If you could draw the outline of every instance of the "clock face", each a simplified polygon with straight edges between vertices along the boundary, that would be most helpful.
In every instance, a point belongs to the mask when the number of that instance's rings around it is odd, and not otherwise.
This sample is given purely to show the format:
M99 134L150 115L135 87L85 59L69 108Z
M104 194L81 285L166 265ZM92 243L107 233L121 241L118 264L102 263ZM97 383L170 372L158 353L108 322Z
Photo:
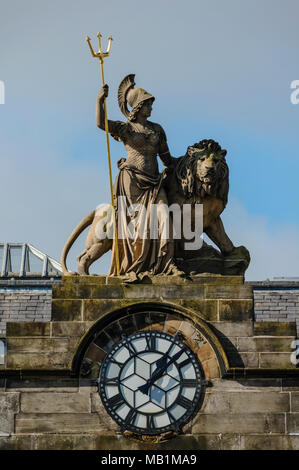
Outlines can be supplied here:
M106 356L101 368L99 384L99 392L103 403L107 411L123 430L127 429L141 434L158 434L168 431L179 431L184 424L190 419L198 407L201 395L203 376L199 362L191 350L175 336L156 331L140 331L119 341Z

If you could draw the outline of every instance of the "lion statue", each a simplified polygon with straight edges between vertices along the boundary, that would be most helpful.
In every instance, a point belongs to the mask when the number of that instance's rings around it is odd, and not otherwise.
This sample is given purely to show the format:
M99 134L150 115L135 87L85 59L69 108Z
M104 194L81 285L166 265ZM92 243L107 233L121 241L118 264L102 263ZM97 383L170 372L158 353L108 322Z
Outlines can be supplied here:
M175 257L179 260L199 259L203 249L209 248L209 253L213 252L213 256L225 258L229 257L231 263L233 258L242 264L241 271L245 271L250 261L249 251L243 246L235 247L226 233L220 216L227 204L229 185L229 172L225 157L227 152L215 141L206 139L188 147L185 155L177 159L175 166L164 170L164 185L168 200L168 205L177 204L182 208L186 204L191 204L191 226L195 226L194 220L195 214L194 208L196 204L202 204L203 210L203 231L219 249L220 252L204 243L204 247L197 250L186 250L184 237L175 240ZM86 241L85 250L77 257L78 275L89 275L89 266L112 248L113 234L113 210L111 204L104 204L99 206L82 220L69 237L63 249L61 260L64 275L76 274L68 271L66 264L67 255L72 245L85 228L91 225Z

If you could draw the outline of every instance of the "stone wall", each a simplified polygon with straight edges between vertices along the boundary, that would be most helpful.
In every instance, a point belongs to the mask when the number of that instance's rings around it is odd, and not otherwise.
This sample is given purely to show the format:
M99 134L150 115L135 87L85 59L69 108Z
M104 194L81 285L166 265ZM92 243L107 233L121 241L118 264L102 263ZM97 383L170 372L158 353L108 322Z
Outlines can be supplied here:
M150 283L126 285L117 280L91 276L87 278L64 278L62 285L53 287L52 314L51 321L28 323L10 322L7 329L7 357L5 369L0 370L0 433L8 435L0 438L0 449L196 449L299 449L299 374L295 364L291 362L292 344L296 337L295 321L253 321L253 300L252 287L237 276L200 276L192 281L173 278L155 279ZM104 409L93 377L80 375L80 369L74 368L74 358L81 349L87 353L102 320L106 339L110 339L108 317L120 323L124 317L124 328L130 329L136 320L135 314L145 304L145 311L149 311L147 322L149 328L162 331L173 327L172 335L179 331L192 341L194 337L193 329L195 324L217 351L225 367L204 369L208 380L201 409L184 427L182 435L165 442L150 444L120 435L118 426ZM155 306L161 309L170 308L174 315L182 312L186 321L171 320L168 316L162 321L154 310ZM201 361L210 360L210 349L203 343L198 355ZM123 317L112 313L121 311L127 312ZM117 332L112 328L111 335Z
M16 280L12 279L0 279L0 338L6 336L6 323L18 321L22 322L27 321L31 322L36 321L40 322L45 321L50 321L51 317L52 285L58 280L49 280L39 279L41 280L20 279Z
M6 449L80 449L85 450L104 449L108 450L121 449L153 449L182 450L189 449L234 450L254 449L273 450L282 449L299 450L299 379L263 378L230 380L216 379L210 381L201 410L184 430L184 434L165 442L149 444L132 439L125 438L118 433L118 427L104 410L96 386L91 384L89 380L48 377L38 378L28 377L24 380L8 378L0 384L0 434L8 436L0 437L0 450Z

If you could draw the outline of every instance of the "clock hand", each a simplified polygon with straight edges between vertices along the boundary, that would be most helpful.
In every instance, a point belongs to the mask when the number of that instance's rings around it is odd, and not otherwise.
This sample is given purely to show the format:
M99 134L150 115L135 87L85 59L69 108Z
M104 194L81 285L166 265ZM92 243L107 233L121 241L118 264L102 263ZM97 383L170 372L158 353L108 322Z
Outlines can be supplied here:
M170 365L174 362L183 354L184 350L180 350L173 356L171 360L167 363L165 359L165 355L157 361L157 365L159 363L158 362L163 360L163 363L160 362L160 367L158 366L155 370L151 378L147 380L146 384L142 385L143 386L138 387L138 390L147 395L151 386L163 375Z

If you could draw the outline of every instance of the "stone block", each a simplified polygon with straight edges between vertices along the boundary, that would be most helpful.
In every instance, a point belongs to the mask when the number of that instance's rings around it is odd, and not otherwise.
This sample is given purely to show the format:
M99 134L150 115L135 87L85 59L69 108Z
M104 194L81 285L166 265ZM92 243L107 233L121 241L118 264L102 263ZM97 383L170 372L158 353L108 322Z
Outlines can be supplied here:
M84 431L84 433L95 431L101 432L109 434L103 426L101 419L96 413L64 413L26 414L21 413L16 416L16 421L15 425L17 434L42 433L68 433L72 432L76 433Z
M219 436L220 448L220 450L240 450L240 448L241 436L237 434L224 434Z
M48 353L44 352L43 354L39 353L11 353L7 355L6 366L7 369L15 369L32 370L36 369L47 370L55 370L59 369L68 370L70 369L70 364L72 359L73 353L61 353Z
M87 299L83 301L83 321L89 321L93 322L101 318L105 314L110 312L127 306L132 305L132 301L121 300L95 299Z
M247 435L241 436L241 440L240 447L243 450L263 450L267 451L290 450L299 450L299 436L273 435L256 435Z
M124 295L123 294L124 287L120 285L92 285L90 286L91 290L89 297L93 299L122 299ZM83 294L83 291L81 291L81 298L86 298L86 295ZM82 285L81 288L82 290Z
M0 437L0 450L11 450L15 451L20 450L32 450L34 449L35 437L34 435L24 436L13 436L15 435L8 437Z
M264 393L247 391L243 393L241 392L234 392L230 394L230 409L231 413L273 413L290 412L290 401L288 393L274 392L269 392L265 391Z
M82 301L80 300L67 300L53 299L52 304L52 321L81 321Z
M210 389L210 392L205 394L204 402L200 410L200 414L223 414L230 413L231 393L229 392L216 392L212 389Z
M8 322L6 328L7 336L15 336L13 337L22 336L50 336L50 322L23 322L17 321L19 322Z
M231 285L226 285L224 284L219 286L209 285L205 285L205 298L224 299L253 299L253 294L252 287L249 285L243 285L239 286Z
M18 413L19 411L19 398L20 394L16 392L0 392L0 415L4 415L7 411L11 411L13 413Z
M249 320L253 318L253 304L252 300L245 299L243 300L219 300L219 321L234 321Z
M249 337L253 335L253 322L249 320L249 321L234 322L230 321L221 321L211 322L213 327L213 331L219 336L220 335L232 337Z
M153 450L157 451L188 450L220 450L219 437L216 435L184 435L162 442L154 444L127 438L120 435L113 436L99 435L96 438L96 450L107 450L112 451L117 450L142 451Z
M50 338L46 337L40 338L32 337L8 337L7 340L7 358L13 353L26 353L31 352L36 353L51 352L55 353L62 352L68 352L69 348L69 338Z
M59 322L52 322L52 332L51 336L54 337L81 337L89 330L93 323L94 322L90 322L86 321L80 322L61 321Z
M71 434L67 435L63 434L35 434L34 439L34 450L47 450L51 451L68 450L95 450L95 434L80 434Z
M287 352L292 353L291 345L292 341L296 338L292 337L259 337L245 338L238 338L238 350L240 351L271 352Z
M129 299L170 299L199 298L203 298L204 294L204 286L194 284L174 285L162 285L160 286L144 284L133 284L124 286L124 298Z
M0 432L9 434L14 432L14 418L15 414L19 412L19 393L7 392L3 392L5 393L0 393Z
M219 379L213 379L211 388L207 388L206 393L223 392L229 391L234 392L248 392L246 391L255 392L266 393L271 391L276 392L280 392L282 379L270 378L238 378L237 380Z
M20 403L22 413L86 413L90 412L90 398L89 394L83 393L74 393L70 394L66 392L58 392L22 392Z
M215 353L213 349L209 343L206 343L198 349L197 354L197 356L200 362L202 363L209 360L213 358L215 358Z
M291 350L290 353L259 353L260 367L260 368L271 369L295 369L296 365L292 364L291 359Z
M220 376L220 372L218 364L218 361L214 358L212 358L202 363L203 371L204 369L205 378L209 380L212 379L221 377Z
M299 413L291 413L286 415L286 432L289 433L299 433Z
M254 322L254 335L257 336L259 335L264 336L296 336L296 326L295 322L282 322L264 321Z
M291 411L294 412L299 412L299 387L297 393L295 392L291 393Z
M274 433L285 433L285 414L283 413L272 414L262 413L253 413L227 414L223 413L213 414L203 414L199 413L193 421L192 432L193 434L202 433L200 434L211 433L234 434L239 433L243 434L256 433L263 433L267 434Z
M230 367L245 368L258 368L259 366L259 357L258 353L252 352L244 352L242 353L230 351L226 351L227 353L228 358L230 366Z
M199 299L193 298L195 299L183 299L179 301L179 305L185 308L193 311L199 317L204 319L208 321L217 321L217 316L218 308L216 300L205 300Z
M92 275L80 276L74 275L76 276L63 276L62 278L62 282L61 287L66 287L74 285L97 284L97 285L106 284L107 279L107 275ZM120 283L122 281L116 278Z

